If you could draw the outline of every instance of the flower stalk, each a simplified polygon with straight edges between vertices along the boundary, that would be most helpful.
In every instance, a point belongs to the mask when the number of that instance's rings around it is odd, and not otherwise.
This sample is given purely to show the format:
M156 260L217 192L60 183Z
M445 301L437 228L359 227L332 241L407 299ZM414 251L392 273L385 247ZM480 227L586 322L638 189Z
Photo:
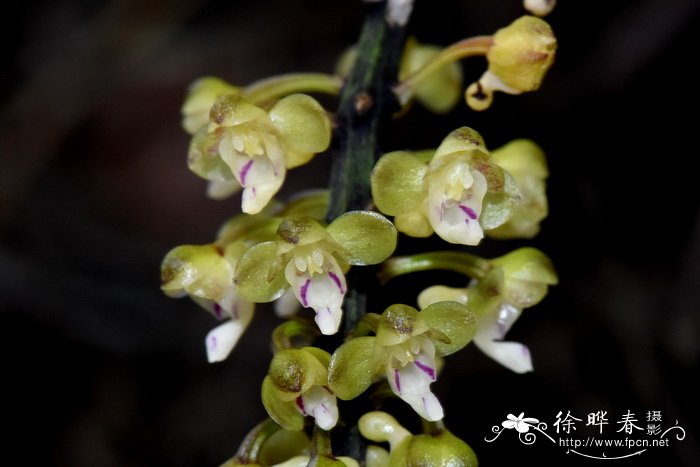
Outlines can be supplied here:
M345 212L358 209L365 209L372 204L370 174L379 153L378 133L382 125L399 106L391 90L398 73L405 37L405 26L389 25L385 19L385 3L368 5L368 11L358 43L357 59L345 82L336 114L336 133L334 137L334 158L329 185L331 189L327 220L331 221ZM351 331L366 312L366 295L361 289L361 279L352 271L348 277L348 289L344 305L345 310L344 329L346 334Z

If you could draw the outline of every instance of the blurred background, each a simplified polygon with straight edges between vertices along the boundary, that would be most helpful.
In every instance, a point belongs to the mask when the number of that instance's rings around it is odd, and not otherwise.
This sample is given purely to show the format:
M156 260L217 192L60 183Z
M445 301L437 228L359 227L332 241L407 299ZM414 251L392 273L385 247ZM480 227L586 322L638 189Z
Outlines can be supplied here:
M279 321L262 306L246 335L226 363L207 365L202 339L215 322L191 301L167 299L159 290L159 263L167 251L178 244L211 242L219 225L238 210L239 198L217 203L204 197L205 183L186 169L187 136L180 128L179 108L188 83L202 75L217 75L239 85L288 71L332 71L337 56L358 38L364 8L359 0L330 2L321 0L271 1L62 0L23 2L3 16L3 66L0 72L0 311L0 355L3 371L4 458L15 463L64 466L215 466L232 456L244 434L265 415L257 393L270 358L268 335ZM559 57L539 93L517 97L498 95L491 110L477 115L462 105L448 115L434 116L417 106L384 136L384 150L433 147L451 130L464 124L478 128L492 149L516 137L533 137L548 153L550 214L539 237L529 242L484 242L478 252L491 257L530 243L551 256L562 281L542 304L524 313L507 338L530 346L536 372L515 376L470 346L450 360L434 389L446 407L448 427L472 445L484 466L513 462L595 465L599 461L577 458L541 441L529 448L506 436L491 444L483 441L509 412L538 418L551 424L560 410L584 419L587 413L607 409L612 426L630 409L645 427L647 411L662 411L664 427L678 423L686 429L686 438L615 465L698 465L697 371L700 352L700 232L697 175L690 165L697 155L696 126L697 73L692 72L700 27L700 0L562 1L549 19L559 40ZM519 0L418 0L410 30L423 42L446 45L467 36L490 33L523 13ZM285 196L303 188L324 186L329 155L289 174ZM432 284L430 277L419 275L389 288L396 301L415 303L405 291ZM486 64L479 59L463 62L466 82L477 79ZM322 101L333 109L335 99Z

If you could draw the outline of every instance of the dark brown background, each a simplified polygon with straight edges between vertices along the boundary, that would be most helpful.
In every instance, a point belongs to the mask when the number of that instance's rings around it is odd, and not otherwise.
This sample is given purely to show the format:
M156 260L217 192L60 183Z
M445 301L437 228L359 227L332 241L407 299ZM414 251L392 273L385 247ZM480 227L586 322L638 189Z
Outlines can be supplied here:
M264 415L257 393L270 356L267 337L277 320L262 308L231 358L221 365L206 364L202 339L215 322L191 302L164 298L158 288L159 262L175 244L210 242L219 223L237 211L237 201L214 202L204 198L204 183L188 172L185 162L188 139L179 126L179 107L187 85L199 75L216 74L238 84L289 71L331 71L337 55L357 38L362 16L360 1L98 1L24 1L16 14L4 13L0 99L0 296L3 385L4 459L11 463L76 466L216 465L232 455L244 433ZM551 255L562 280L542 305L526 312L509 336L531 347L536 373L515 376L469 347L450 360L435 390L447 408L447 424L474 447L484 465L545 461L562 465L575 461L564 449L543 444L523 448L513 437L489 444L482 441L507 413L524 413L551 423L560 409L584 418L591 411L608 410L612 423L629 409L641 418L649 410L662 410L666 426L677 420L687 431L686 439L615 465L697 465L697 391L700 232L696 173L687 165L697 157L697 118L681 118L680 110L696 114L697 76L689 71L697 56L700 2L693 0L564 1L550 18L560 42L559 58L540 93L519 97L499 96L490 112L474 115L463 106L446 116L435 117L417 108L385 137L385 149L434 146L453 128L467 124L480 130L491 148L515 137L533 137L547 150L552 175L549 185L551 213L534 245ZM418 1L412 28L421 41L446 44L467 36L490 32L522 14L519 0ZM290 174L287 192L325 183L328 155ZM487 241L479 250L488 257L526 243ZM478 77L485 64L477 59L463 65L468 80ZM387 299L412 303L404 284L391 286L387 293L404 293ZM429 285L430 277L418 276L415 284Z

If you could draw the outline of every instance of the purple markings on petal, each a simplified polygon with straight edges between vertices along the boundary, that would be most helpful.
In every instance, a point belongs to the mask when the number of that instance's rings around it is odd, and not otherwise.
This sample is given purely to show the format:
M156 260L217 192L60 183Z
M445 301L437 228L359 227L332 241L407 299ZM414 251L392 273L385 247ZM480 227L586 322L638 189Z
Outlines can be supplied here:
M335 283L339 289L341 293L345 293L345 291L343 287L339 277L332 271L328 271L329 276Z
M218 303L214 303L213 307L213 311L216 318L218 319L222 319L222 313L223 309L222 308Z
M530 353L528 348L527 347L523 345L521 348L521 353L525 356L529 356Z
M245 186L246 180L247 175L253 163L253 159L250 159L242 168L239 172L239 177L241 185Z
M302 396L298 396L295 401L297 406L303 415L307 415L306 410L305 412L305 407Z
M307 295L309 286L312 280L308 279L307 279L302 286L300 290L301 302L304 307L308 307Z
M209 349L212 351L216 349L218 344L217 345L217 340L216 336L211 335L209 341Z
M467 206L460 204L459 203L459 207L470 219L474 220L477 219L477 216L474 210L473 210Z
M428 365L424 364L417 360L413 361L417 367L429 376L432 380L436 379L435 373L435 369L431 367Z
M401 392L400 375L399 371L396 368L394 371L394 381L396 388L399 393Z

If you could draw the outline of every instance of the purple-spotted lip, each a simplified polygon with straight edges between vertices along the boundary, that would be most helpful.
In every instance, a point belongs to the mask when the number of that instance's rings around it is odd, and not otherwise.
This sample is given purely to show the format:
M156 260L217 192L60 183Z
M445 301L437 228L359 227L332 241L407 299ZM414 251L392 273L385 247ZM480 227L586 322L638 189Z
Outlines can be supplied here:
M250 169L251 169L253 163L253 159L251 159L247 162L246 162L239 172L239 176L241 185L245 186L246 182L246 178Z
M306 279L300 290L300 295L302 304L304 307L308 307L308 303L307 299L308 289L310 285L311 281L311 279Z
M328 271L328 274L330 278L334 281L341 293L345 293L345 291L343 287L339 277L332 271Z
M436 378L435 369L430 366L420 362L419 360L415 360L414 363L418 368L426 374L434 381Z
M474 220L476 220L478 216L474 210L467 206L462 204L459 204L458 206L460 210L461 210L467 215L469 219Z
M400 393L401 392L400 375L399 371L400 370L396 369L394 371L394 383L398 392Z

